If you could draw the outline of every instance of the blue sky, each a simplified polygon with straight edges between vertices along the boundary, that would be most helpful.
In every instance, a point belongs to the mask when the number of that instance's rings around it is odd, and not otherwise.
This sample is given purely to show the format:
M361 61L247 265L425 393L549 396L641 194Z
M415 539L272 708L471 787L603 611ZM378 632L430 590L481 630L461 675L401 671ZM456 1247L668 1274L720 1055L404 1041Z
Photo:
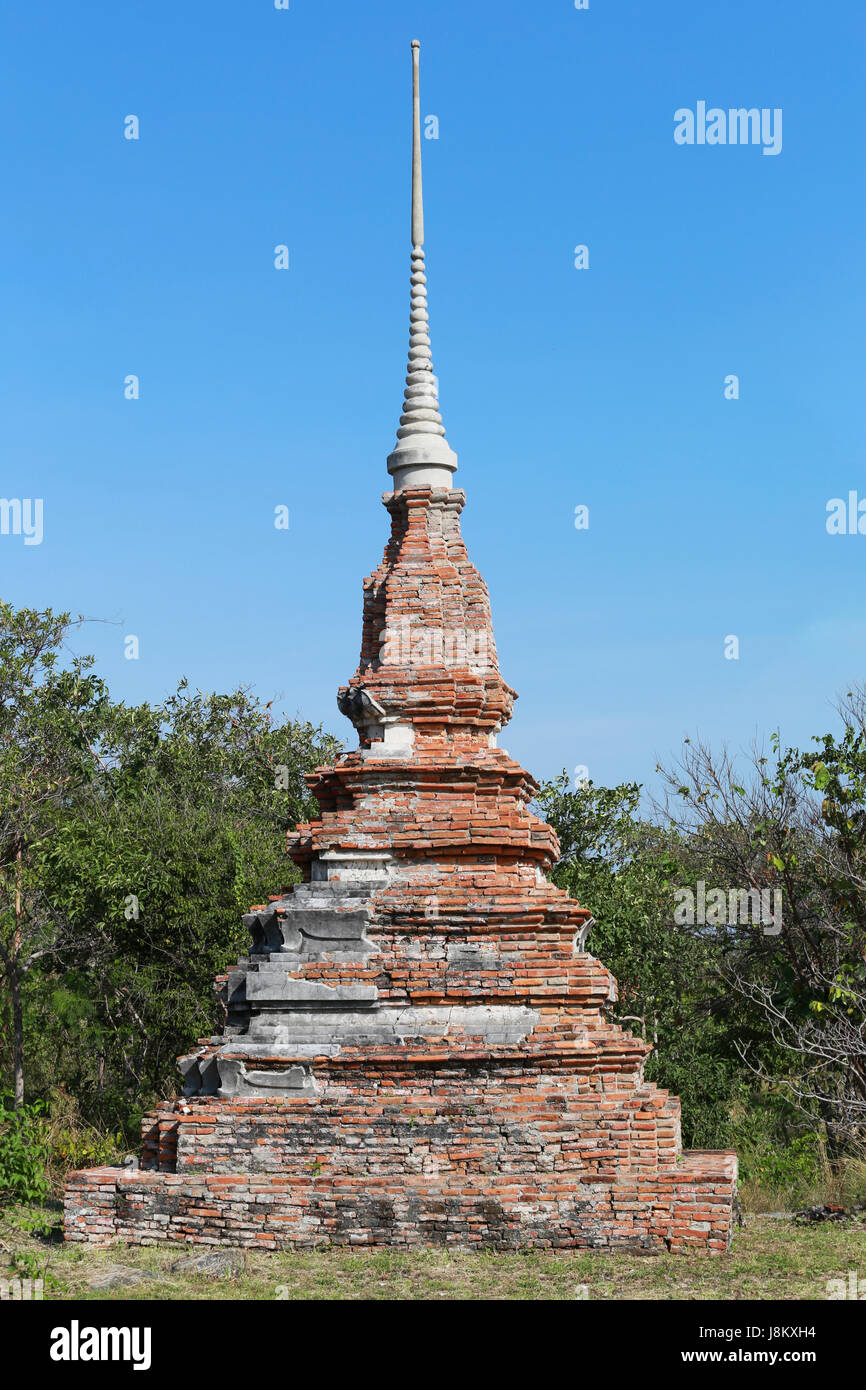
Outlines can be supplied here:
M538 776L583 763L595 781L644 780L695 731L737 747L775 728L800 745L832 724L835 694L866 674L865 537L827 535L827 500L866 488L862 415L864 356L862 10L851 3L743 0L712 6L591 0L588 12L560 3L295 0L282 12L268 0L70 4L6 7L0 92L4 138L0 440L3 497L44 498L43 544L0 535L0 594L19 605L71 609L93 619L76 643L95 653L117 699L160 699L184 675L204 690L251 682L262 697L351 737L333 696L357 664L362 578L380 559L388 519L380 503L401 400L408 322L409 39L422 39L422 113L439 117L439 140L424 140L426 230L434 355L445 421L468 497L463 533L490 589L502 671L522 696L502 743ZM673 112L706 104L783 109L783 150L676 145ZM290 270L274 270L274 246L290 246ZM590 246L589 270L574 270L574 245ZM140 117L140 140L122 138L126 115ZM140 400L124 399L124 377L140 376ZM274 530L276 505L290 507L290 530ZM140 660L123 658L128 633L140 637ZM574 529L575 505L590 507L589 530ZM740 399L724 399L725 376L739 375ZM740 660L724 659L726 635L739 636Z

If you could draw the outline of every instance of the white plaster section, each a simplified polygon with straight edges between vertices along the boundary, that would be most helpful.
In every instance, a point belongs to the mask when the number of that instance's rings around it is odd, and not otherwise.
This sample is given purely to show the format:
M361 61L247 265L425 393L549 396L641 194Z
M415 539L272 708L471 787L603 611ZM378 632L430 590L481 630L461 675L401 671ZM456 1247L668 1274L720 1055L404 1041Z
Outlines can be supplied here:
M425 1007L411 1006L387 1012L394 1014L393 1025L401 1041L409 1041L412 1037L447 1036L453 1038L460 1035L483 1038L488 1043L498 1042L513 1043L524 1041L538 1024L540 1016L537 1011L522 1005L480 1005L458 1006L435 1005Z
M294 1066L285 1069L259 1070L249 1070L240 1059L219 1058L218 1063L220 1085L216 1093L219 1097L277 1095L311 1099L320 1094L322 1089L308 1067Z
M478 1039L491 1046L505 1046L523 1042L537 1026L540 1016L538 1012L523 1005L497 1005L438 1006L383 1006L359 1009L323 1008L261 1014L253 1019L247 1041L234 1038L223 1050L234 1055L273 1055L274 1049L285 1049L289 1056L338 1055L341 1046L376 1045L410 1045L413 1041L446 1038L454 1044L463 1039Z
M385 724L383 742L386 749L395 752L410 752L414 746L415 738L415 729L411 723L398 721Z
M328 850L318 854L311 864L311 877L313 882L338 881L343 884L376 882L380 883L391 876L394 860L392 854L360 850Z
M390 758L401 760L411 756L414 748L415 740L415 729L411 723L398 720L387 720L378 725L370 726L365 730L366 736L375 740L370 748L359 750L363 760L378 760Z

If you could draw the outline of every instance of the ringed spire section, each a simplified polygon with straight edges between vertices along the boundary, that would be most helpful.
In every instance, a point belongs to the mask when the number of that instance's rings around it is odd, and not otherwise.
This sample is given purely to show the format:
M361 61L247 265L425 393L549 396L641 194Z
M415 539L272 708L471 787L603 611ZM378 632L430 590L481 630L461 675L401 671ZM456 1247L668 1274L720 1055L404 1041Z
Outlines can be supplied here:
M438 401L438 384L434 373L430 338L424 238L420 114L419 40L413 40L411 45L413 81L413 145L412 162L410 339L404 399L395 448L388 457L387 466L394 479L394 491L415 487L451 488L451 476L457 467L457 456L448 444Z

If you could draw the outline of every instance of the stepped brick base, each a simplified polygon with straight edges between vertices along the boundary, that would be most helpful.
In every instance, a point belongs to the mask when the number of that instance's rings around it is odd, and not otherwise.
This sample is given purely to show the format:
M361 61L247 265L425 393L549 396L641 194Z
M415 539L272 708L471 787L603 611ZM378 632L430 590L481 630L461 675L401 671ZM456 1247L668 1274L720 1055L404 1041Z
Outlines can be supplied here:
M673 1118L665 1093L647 1087L622 1108L624 1097L585 1095L582 1107L560 1100L555 1110L549 1094L527 1106L527 1084L513 1076L510 1102L485 1113L483 1087L468 1093L438 1079L425 1097L390 1095L337 1110L322 1103L250 1100L177 1102L162 1107L145 1121L144 1170L105 1168L69 1175L65 1214L66 1240L102 1245L118 1240L144 1244L167 1241L283 1249L333 1245L409 1246L454 1244L501 1249L540 1247L563 1249L628 1248L724 1252L730 1241L737 1158L729 1153L675 1152Z
M732 1155L685 1152L681 1166L646 1178L590 1180L575 1172L559 1174L555 1183L541 1183L537 1175L508 1174L442 1184L419 1176L370 1179L205 1174L199 1177L108 1168L71 1174L66 1197L66 1239L101 1246L120 1241L145 1245L163 1241L279 1250L331 1246L383 1246L403 1248L449 1244L503 1250L527 1248L696 1250L718 1254L729 1248L730 1205L735 1166Z
M280 1250L309 1248L324 1245L410 1247L450 1244L497 1249L653 1249L723 1253L730 1243L730 1201L736 1166L731 1154L686 1152L678 1168L646 1178L589 1180L574 1172L558 1174L556 1184L540 1183L537 1175L499 1175L447 1184L422 1178L339 1179L204 1174L198 1177L107 1168L71 1174L66 1197L66 1239L103 1247L118 1241L146 1245L161 1241Z

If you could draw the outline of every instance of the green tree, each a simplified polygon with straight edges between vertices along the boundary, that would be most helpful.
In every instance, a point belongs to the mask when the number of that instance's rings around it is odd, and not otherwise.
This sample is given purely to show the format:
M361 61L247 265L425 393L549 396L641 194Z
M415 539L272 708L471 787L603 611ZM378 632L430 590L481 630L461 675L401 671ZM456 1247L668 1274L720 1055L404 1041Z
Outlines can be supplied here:
M130 706L112 702L90 659L64 650L74 624L68 615L22 610L0 604L0 972L4 1031L2 1061L16 1109L24 1105L25 1085L44 1099L60 1086L99 1128L130 1129L142 1104L175 1088L175 1056L214 1026L213 979L247 946L240 913L299 877L285 852L285 832L315 812L304 775L339 752L337 740L301 720L278 721L246 688L227 694L192 693L185 682L163 704Z
M243 688L228 695L193 693L185 682L161 706L111 706L104 713L98 777L80 790L52 841L45 865L45 887L52 902L62 906L72 926L57 970L42 975L41 1017L62 1016L66 1022L61 1069L79 1097L87 1118L102 1124L126 1123L140 1100L175 1090L175 1056L213 1028L213 980L248 946L240 914L299 877L285 851L285 832L315 810L303 774L335 755L339 745L311 725L299 721L273 722L269 710ZM43 1056L43 1073L51 1064L38 1033L32 1047Z
M668 821L679 833L693 872L726 889L781 893L781 929L768 932L754 919L728 924L721 972L729 989L738 995L741 1016L750 1022L751 1035L744 1029L739 1049L746 1067L771 1091L783 1090L808 1118L823 1123L832 1156L862 1141L866 1119L866 707L862 691L853 691L841 708L843 731L815 739L818 751L803 753L773 737L770 756L757 749L745 764L700 743L687 745L680 763L668 772Z
M730 998L722 984L718 968L720 945L714 940L685 933L673 920L675 890L686 878L681 837L639 816L640 788L636 783L607 788L588 783L572 790L566 773L542 787L538 803L559 836L562 856L552 875L555 881L591 911L595 920L587 946L611 971L619 984L619 998L611 1013L623 1026L642 1035L655 1049L647 1064L646 1076L683 1098L683 1133L687 1144L713 1148L730 1142L732 1105L741 1087L742 1065L734 1047Z
M62 946L68 925L62 905L45 893L42 869L64 814L94 778L99 759L94 750L107 700L104 684L89 671L92 661L75 657L63 668L58 658L72 624L69 615L15 609L0 602L0 963L8 1000L7 1026L11 1022L11 1066L15 1109L23 1107L25 1091L25 982L36 965L53 957Z

